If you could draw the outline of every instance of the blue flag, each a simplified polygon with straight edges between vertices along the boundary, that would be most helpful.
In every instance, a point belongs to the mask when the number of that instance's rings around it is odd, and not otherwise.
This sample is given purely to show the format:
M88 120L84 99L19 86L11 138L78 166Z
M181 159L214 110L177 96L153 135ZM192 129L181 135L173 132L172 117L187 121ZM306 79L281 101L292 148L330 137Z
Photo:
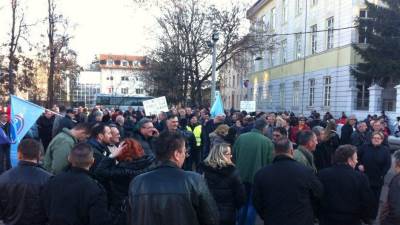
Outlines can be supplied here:
M18 162L17 151L18 144L34 124L36 121L45 110L44 108L32 103L19 98L11 94L11 123L10 132L11 146L10 150L11 160L12 167L16 166Z
M223 104L219 91L216 91L215 97L215 101L211 109L210 114L211 112L211 117L214 118L218 115L224 114L224 109Z

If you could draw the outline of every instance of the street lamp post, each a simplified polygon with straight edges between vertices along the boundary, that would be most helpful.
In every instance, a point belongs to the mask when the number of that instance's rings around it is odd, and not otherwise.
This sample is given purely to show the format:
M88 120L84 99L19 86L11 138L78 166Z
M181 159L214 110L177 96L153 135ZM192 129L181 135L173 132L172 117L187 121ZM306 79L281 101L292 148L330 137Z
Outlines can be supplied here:
M212 43L210 40L209 45L210 46L211 44L212 50L212 74L211 91L211 106L212 106L215 100L216 84L216 44L219 39L219 35L217 31L215 30L214 29L212 36Z

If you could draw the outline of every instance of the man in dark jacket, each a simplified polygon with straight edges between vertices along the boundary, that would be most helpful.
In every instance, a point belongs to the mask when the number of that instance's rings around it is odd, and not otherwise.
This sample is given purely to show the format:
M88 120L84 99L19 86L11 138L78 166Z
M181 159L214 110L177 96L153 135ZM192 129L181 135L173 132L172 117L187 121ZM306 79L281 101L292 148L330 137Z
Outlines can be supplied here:
M193 133L184 129L179 129L179 122L178 117L174 115L173 115L168 116L168 117L166 125L167 125L167 129L166 131L172 132L176 132L183 136L185 139L185 146L187 150L189 155L191 154L193 149L195 148L196 144L195 135L194 137ZM192 170L192 168L190 168L188 161L185 161L185 163L183 167L186 170Z
M380 217L381 225L395 225L400 224L400 151L398 151L393 154L393 161L394 165L392 170L386 175L385 180L387 179L388 183L383 187L382 191L381 198L383 202L381 209L381 215Z
M351 134L351 144L359 148L366 143L369 142L369 136L367 130L368 129L367 125L364 121L357 123L357 130Z
M64 106L60 106L59 109L59 111L55 110L55 112L59 112L59 114L54 116L56 117L55 118L53 124L52 133L52 137L54 137L63 129L60 129L60 123L62 119L63 119L66 114L66 108ZM53 107L56 109L57 109L57 107Z
M193 163L195 165L196 169L197 170L202 159L201 152L202 154L202 146L201 139L202 125L199 123L196 115L192 114L189 118L189 123L186 127L186 130L194 134L195 140L195 144L191 150L190 156L189 157L187 161L189 161L188 164L188 168L192 168Z
M49 219L49 225L65 225L69 224L80 225L107 225L112 224L107 208L107 200L106 193L101 185L94 180L89 174L89 169L94 161L92 148L87 143L78 143L71 151L68 158L72 166L68 171L65 171L52 178L44 188L43 202L46 213Z
M0 144L0 174L5 171L11 168L10 149L10 144ZM9 135L10 131L10 125L7 113L5 112L1 112L0 115L0 129L2 129L6 135Z
M51 176L51 174L42 169L38 164L42 147L40 143L32 139L23 139L18 147L18 159L20 160L18 166L4 173L0 177L0 221L3 220L8 225L39 225L46 224L47 219L40 197L43 188Z
M369 187L368 178L363 174L354 170L355 167L358 162L357 157L357 148L351 145L343 145L338 148L334 155L334 160L335 164L333 167L321 170L318 176L324 187L324 195L320 202L319 213L319 217L320 225L336 225L340 224L351 225L361 225L361 220L368 224L373 219L374 213L374 197L372 192Z
M159 135L158 131L154 126L151 119L146 118L142 118L138 123L138 128L133 137L135 139L140 143L144 151L145 155L153 155L154 157L153 146L153 139Z
M313 118L312 120L309 124L309 126L311 129L317 126L326 127L326 123L325 123L321 120L320 115L320 114L316 112L313 114Z
M49 111L47 109L46 111L37 121L38 130L39 134L39 137L43 145L44 150L46 150L48 146L51 141L52 137L52 130L55 116Z
M276 155L272 164L265 167L257 172L254 179L254 191L253 198L254 206L260 216L264 221L264 225L310 225L314 224L314 219L312 202L318 199L322 196L323 190L322 185L314 174L313 170L308 168L297 162L293 158L293 147L291 143L288 139L281 139L275 143L275 153Z
M98 165L104 157L109 156L110 152L107 146L111 144L111 140L112 136L110 127L101 123L96 125L92 128L92 132L91 137L87 142L92 148L93 149L95 162L92 165L90 169L91 172L94 172Z
M224 123L225 119L225 114L219 114L221 115L217 115L214 119L208 121L205 125L206 126L202 126L201 136L201 140L203 147L203 152L202 154L203 158L207 157L209 153L210 149L210 139L209 135L220 125Z
M56 135L62 131L64 129L62 128L72 129L76 124L76 122L74 120L75 115L72 109L67 109L66 112L65 116L60 120L58 128L56 132Z
M218 218L218 210L204 180L199 174L185 171L181 169L186 157L185 140L178 132L162 132L156 141L155 149L158 160L162 162L160 166L152 171L138 176L131 182L129 192L129 201L130 209L128 212L129 224L135 225L217 225L219 221Z
M347 144L351 144L351 136L354 130L354 127L357 121L355 116L353 115L351 115L347 120L346 124L341 128L341 145Z

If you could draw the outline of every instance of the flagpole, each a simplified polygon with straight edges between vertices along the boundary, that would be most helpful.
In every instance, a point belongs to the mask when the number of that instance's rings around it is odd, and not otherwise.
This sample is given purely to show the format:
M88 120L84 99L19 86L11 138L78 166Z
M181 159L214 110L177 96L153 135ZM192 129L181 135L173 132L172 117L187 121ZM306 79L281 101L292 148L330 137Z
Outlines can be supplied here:
M36 107L39 107L43 109L53 113L53 114L63 117L65 117L65 115L63 115L54 111L38 105L33 103L29 101L27 101L18 97L19 96L11 95L12 96L13 96L22 100Z

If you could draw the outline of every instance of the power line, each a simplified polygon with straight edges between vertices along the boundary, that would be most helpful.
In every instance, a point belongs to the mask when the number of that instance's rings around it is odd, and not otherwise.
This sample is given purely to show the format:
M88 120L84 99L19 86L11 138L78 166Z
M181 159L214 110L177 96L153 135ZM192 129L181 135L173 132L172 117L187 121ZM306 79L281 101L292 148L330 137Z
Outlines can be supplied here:
M332 31L336 31L345 30L349 29L358 28L358 26L349 26L351 27L336 28L332 29L328 29L312 31L301 32L285 33L266 34L262 34L263 33L266 33L266 31L259 32L261 33L261 34L257 34L247 35L247 37L265 36L267 37L284 36L294 35L303 34L316 33Z

